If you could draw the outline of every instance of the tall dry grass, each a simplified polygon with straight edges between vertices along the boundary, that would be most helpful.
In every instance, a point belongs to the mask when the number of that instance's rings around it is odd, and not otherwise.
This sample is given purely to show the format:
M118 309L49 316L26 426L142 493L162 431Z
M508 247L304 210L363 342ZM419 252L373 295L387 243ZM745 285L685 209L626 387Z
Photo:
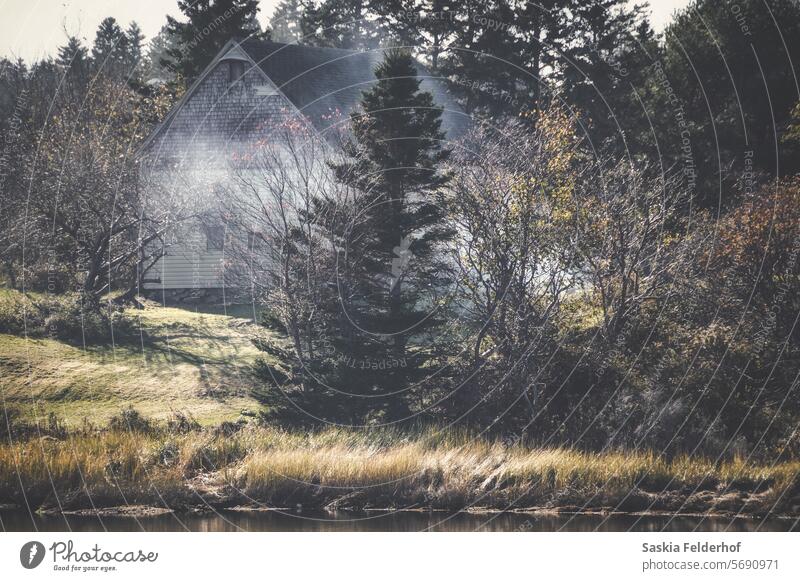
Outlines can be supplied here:
M71 435L64 440L35 439L0 445L0 501L65 508L138 503L175 506L200 503L201 495L216 503L239 503L253 500L276 506L308 505L365 508L423 507L453 509L469 507L506 508L554 507L687 510L716 507L726 491L726 510L739 506L749 512L795 511L800 503L800 462L784 462L773 466L747 463L740 459L717 463L707 459L683 457L668 461L651 453L612 452L596 454L566 449L539 449L474 438L462 431L435 432L422 430L411 433L389 430L359 431L328 429L309 433L291 432L275 428L247 426L234 433L217 430L194 430L184 434L158 430L142 433L119 430L88 431Z

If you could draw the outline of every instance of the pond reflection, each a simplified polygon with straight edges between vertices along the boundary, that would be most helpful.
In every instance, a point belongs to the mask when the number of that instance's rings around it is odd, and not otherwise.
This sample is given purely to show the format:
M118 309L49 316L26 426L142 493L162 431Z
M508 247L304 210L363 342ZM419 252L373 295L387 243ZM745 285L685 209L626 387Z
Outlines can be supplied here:
M605 516L595 515L551 515L512 513L379 512L321 512L246 511L226 510L201 514L187 514L177 513L143 517L95 516L50 516L31 514L24 510L0 511L0 523L3 531L65 531L82 532L105 531L198 531L209 532L232 531L323 532L434 531L464 532L479 531L489 532L614 531L702 531L707 532L788 531L797 529L795 519L765 519L681 516L677 517L620 515Z

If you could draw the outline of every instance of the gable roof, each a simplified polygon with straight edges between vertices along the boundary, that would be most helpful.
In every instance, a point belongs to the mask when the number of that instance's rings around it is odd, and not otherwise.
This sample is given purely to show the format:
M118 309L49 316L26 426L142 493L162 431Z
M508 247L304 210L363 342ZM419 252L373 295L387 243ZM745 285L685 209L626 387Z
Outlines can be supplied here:
M374 71L383 59L385 49L377 49L366 52L246 39L239 43L241 47L265 74L314 125L320 131L327 129L332 121L331 112L337 112L346 115L356 108L364 91L369 90L376 81ZM442 128L449 138L457 138L465 133L469 125L469 119L448 91L442 79L431 75L423 65L417 64L418 75L422 80L420 89L431 93L438 106L443 107Z
M269 113L269 107L263 102L217 102L207 103L188 114L181 114L205 81L215 75L220 63L232 60L243 60L266 77L278 99L284 98L323 135L336 123L341 123L358 105L364 92L376 82L374 71L383 58L384 48L366 52L279 43L249 39L238 41L231 39L225 46L141 146L140 151L147 151L158 136L167 134L173 143L198 145L201 131L220 131L226 139L235 133L244 138L252 127L267 121L263 116ZM470 120L453 98L440 78L433 77L422 65L417 65L422 90L432 93L437 106L443 107L442 129L450 140L461 137L469 127ZM224 120L224 127L214 121Z

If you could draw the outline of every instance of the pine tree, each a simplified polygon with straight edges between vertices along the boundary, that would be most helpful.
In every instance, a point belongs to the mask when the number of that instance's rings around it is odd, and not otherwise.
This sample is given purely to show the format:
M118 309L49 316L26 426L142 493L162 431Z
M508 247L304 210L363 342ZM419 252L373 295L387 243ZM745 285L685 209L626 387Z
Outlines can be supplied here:
M791 175L800 170L800 160L791 149L776 147L775 139L790 122L791 111L798 97L796 67L800 57L800 21L800 3L794 0L775 0L765 9L762 2L751 0L734 3L699 0L677 13L663 33L663 71L651 65L654 100L645 103L649 111L667 112L655 127L665 167L675 164L696 175L690 180L697 188L695 200L699 205L715 212L733 202L741 176L736 169L752 164L756 171L771 175ZM685 107L685 127L678 124L669 103L677 97ZM742 22L747 24L747 42L743 42ZM673 94L669 95L664 79L668 79ZM686 165L688 154L693 160L692 168ZM779 22L781 33L777 33L774 22ZM686 138L692 143L688 153Z
M544 89L551 84L541 80L563 71L566 66L579 73L572 55L597 54L597 38L594 31L603 31L603 48L620 45L628 36L628 29L641 9L623 0L541 0L537 2L508 2L504 0L464 0L454 3L430 0L402 0L412 4L431 4L431 9L447 15L444 19L430 19L423 38L433 39L432 56L439 55L436 69L450 79L453 91L460 96L462 105L468 112L479 111L494 114L512 113L516 115L525 110L542 108L548 97ZM409 7L405 13L415 13Z
M80 78L84 76L88 67L88 51L77 37L73 36L69 36L66 44L58 48L56 64L63 67L68 76L74 78Z
M400 420L409 414L409 398L415 395L414 385L424 379L430 354L421 338L431 336L443 322L443 310L437 306L447 291L447 269L442 260L442 245L452 239L453 231L446 226L444 213L436 199L437 193L449 178L437 169L449 156L449 150L442 148L441 109L435 106L433 96L421 90L413 58L405 51L391 50L376 70L377 84L363 95L360 112L354 112L351 117L352 139L344 146L345 160L332 166L338 179L359 192L356 202L358 218L343 226L337 237L346 241L348 271L341 301L348 313L338 318L343 326L338 335L344 339L341 351L358 365L339 365L339 383L364 395L385 395L354 403L369 406L364 412L383 413L386 419Z
M276 7L270 19L270 27L273 40L286 43L302 43L303 39L302 24L302 6L300 0L282 0Z
M96 69L110 77L121 78L126 72L127 37L113 17L108 17L101 22L97 30L92 50L92 58Z
M647 141L651 141L652 130L647 111L643 109L640 99L652 70L652 63L659 62L660 50L656 36L644 17L641 6L624 6L617 0L598 0L590 5L578 7L570 24L573 42L561 49L565 58L554 74L564 96L580 113L594 143L613 145L623 154L632 149L644 152ZM658 155L657 151L650 150L649 155Z
M147 68L145 74L146 80L154 80L171 83L175 80L176 72L173 68L169 55L170 51L174 51L180 49L174 36L170 34L165 24L156 35L152 37L148 44L147 51Z
M162 65L171 68L188 80L196 78L230 39L252 36L269 37L266 33L262 34L257 18L259 9L257 0L180 0L177 5L189 22L181 22L170 16L167 17L167 29L174 38L178 46L169 50L167 58L162 60Z
M133 20L125 32L126 40L126 53L125 58L127 67L129 71L141 71L145 65L143 61L143 49L144 35L138 24Z
M393 45L412 46L426 57L431 70L435 72L439 70L440 59L456 38L459 17L463 21L464 0L373 0L372 5L383 36L391 37ZM408 17L415 14L419 17Z
M318 5L310 3L306 5L302 17L301 25L303 37L311 44L344 49L369 49L378 47L381 40L373 8L374 0L325 0Z

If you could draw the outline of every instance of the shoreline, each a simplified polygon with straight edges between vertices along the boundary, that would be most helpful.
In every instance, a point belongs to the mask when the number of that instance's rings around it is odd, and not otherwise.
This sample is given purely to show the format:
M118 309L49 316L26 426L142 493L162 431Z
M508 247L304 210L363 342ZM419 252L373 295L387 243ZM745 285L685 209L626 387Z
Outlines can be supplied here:
M268 513L286 513L324 515L373 513L380 514L435 514L450 515L459 514L482 515L495 515L510 514L535 517L571 517L575 516L605 518L613 517L674 518L693 518L739 520L753 520L766 517L764 513L742 513L723 511L706 513L700 512L672 512L661 510L631 511L622 511L609 508L605 509L575 510L575 507L534 507L506 510L488 507L454 508L379 508L354 509L350 508L334 509L298 509L294 507L274 507L243 505L200 505L169 508L146 505L109 506L92 509L62 510L52 509L40 509L33 512L43 517L113 518L144 519L172 515L178 516L204 514L216 514L230 512L249 514ZM800 515L769 513L769 520L797 520ZM21 505L1 504L0 513L26 510Z
M736 457L719 462L700 457L678 457L667 460L651 452L613 451L599 453L561 448L544 448L477 439L465 433L434 431L403 432L330 429L302 432L257 425L234 425L221 429L190 429L175 433L146 424L147 431L112 429L65 434L61 439L49 437L0 444L0 502L47 513L55 511L70 515L143 516L163 514L165 510L192 512L251 508L297 507L312 511L373 511L522 512L536 515L581 514L765 516L800 517L800 460L755 464Z

